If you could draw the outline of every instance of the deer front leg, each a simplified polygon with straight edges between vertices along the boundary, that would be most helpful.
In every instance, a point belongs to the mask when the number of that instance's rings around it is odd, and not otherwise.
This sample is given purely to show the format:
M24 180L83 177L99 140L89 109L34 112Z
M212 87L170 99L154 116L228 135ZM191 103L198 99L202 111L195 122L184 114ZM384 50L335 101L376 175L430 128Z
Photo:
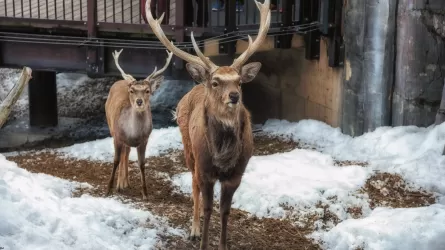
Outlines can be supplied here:
M115 140L114 145L115 151L114 162L114 163L111 175L109 181L106 196L108 196L111 194L111 190L113 186L114 179L116 171L121 159L121 154L123 145L121 143L117 143Z
M220 209L221 229L219 248L219 250L227 250L227 228L228 220L230 213L231 205L233 196L235 192L239 186L240 182L240 177L235 180L228 181L221 183Z
M116 188L118 192L124 189L129 187L128 169L129 167L129 159L130 147L124 145L122 149L121 156L121 160L119 166L118 172L118 176Z
M209 227L210 220L212 212L213 199L214 183L215 182L211 182L208 180L204 180L206 181L201 182L201 190L203 198L204 214L204 221L203 230L200 249L202 250L206 250L208 249Z
M138 158L138 162L140 170L142 186L142 190L143 200L147 200L147 191L145 179L145 154L147 143L148 142L144 142L138 147L137 148Z
M200 205L201 201L200 196L200 191L199 184L195 177L195 175L193 175L192 179L192 183L193 203L194 203L193 208L193 218L190 236L190 240L195 240L199 238L200 236Z

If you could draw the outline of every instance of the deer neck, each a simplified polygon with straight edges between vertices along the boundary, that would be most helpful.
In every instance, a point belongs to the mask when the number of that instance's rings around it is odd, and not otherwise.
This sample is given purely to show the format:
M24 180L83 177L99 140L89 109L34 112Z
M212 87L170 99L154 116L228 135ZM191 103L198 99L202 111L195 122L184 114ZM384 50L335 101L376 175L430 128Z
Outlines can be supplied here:
M211 152L213 165L219 168L224 172L236 166L237 163L242 150L241 129L243 121L240 118L240 111L235 112L236 118L232 117L220 116L216 113L212 112L211 109L207 109L205 113L207 130L206 138L209 151Z

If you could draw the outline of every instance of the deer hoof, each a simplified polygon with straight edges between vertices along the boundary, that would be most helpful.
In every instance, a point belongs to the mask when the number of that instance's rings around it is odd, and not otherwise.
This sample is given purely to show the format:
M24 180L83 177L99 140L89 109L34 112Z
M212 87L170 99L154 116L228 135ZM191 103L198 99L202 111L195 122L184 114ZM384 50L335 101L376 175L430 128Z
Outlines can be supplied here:
M193 226L190 234L189 239L189 240L194 241L200 240L200 236L199 227L193 228Z
M190 241L199 241L200 240L200 236L192 235L190 235L189 238Z

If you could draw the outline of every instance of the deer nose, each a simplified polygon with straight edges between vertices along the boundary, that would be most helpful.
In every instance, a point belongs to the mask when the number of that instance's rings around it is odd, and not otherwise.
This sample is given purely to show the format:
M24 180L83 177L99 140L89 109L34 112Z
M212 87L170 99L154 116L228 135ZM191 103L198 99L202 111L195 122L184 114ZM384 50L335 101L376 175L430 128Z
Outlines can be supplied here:
M137 105L140 106L141 106L143 102L142 99L137 99L136 102Z
M240 96L238 92L230 92L229 95L229 97L232 103L236 103L240 100L239 99Z

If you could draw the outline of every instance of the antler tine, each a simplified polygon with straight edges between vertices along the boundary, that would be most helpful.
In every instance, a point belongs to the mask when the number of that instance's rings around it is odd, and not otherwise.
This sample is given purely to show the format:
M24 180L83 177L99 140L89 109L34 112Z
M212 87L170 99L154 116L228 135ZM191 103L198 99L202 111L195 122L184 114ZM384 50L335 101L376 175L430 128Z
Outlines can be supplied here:
M156 66L155 69L152 74L147 77L146 80L150 80L148 79L156 77L162 74L167 68L170 63L171 60L173 55L173 52L169 52L167 49L166 51L168 55L166 62L163 68L161 68L158 72Z
M183 51L172 44L165 35L160 25L164 17L164 12L158 20L155 20L152 15L150 7L151 0L146 0L146 4L145 8L146 12L146 17L150 26L157 37L166 48L172 52L177 56L185 61L203 66L206 69L210 71L212 68L199 57L195 56Z
M192 30L191 34L191 38L194 49L197 54L202 61L208 66L210 73L213 73L218 67L218 66L214 64L211 60L202 53L198 46L196 42Z
M120 55L123 50L122 48L118 53L118 51L114 51L112 54L114 58L115 64L118 69L120 72L122 76L125 80L136 81L134 77L128 74L126 74L120 66L118 60L118 59Z
M250 36L248 36L249 42L248 48L236 59L234 61L231 67L238 69L242 67L242 66L249 58L259 47L266 37L270 26L270 21L271 17L270 10L270 0L264 0L264 3L262 4L256 0L255 1L256 5L260 12L261 18L259 30L258 34L254 42L252 44L252 40Z

